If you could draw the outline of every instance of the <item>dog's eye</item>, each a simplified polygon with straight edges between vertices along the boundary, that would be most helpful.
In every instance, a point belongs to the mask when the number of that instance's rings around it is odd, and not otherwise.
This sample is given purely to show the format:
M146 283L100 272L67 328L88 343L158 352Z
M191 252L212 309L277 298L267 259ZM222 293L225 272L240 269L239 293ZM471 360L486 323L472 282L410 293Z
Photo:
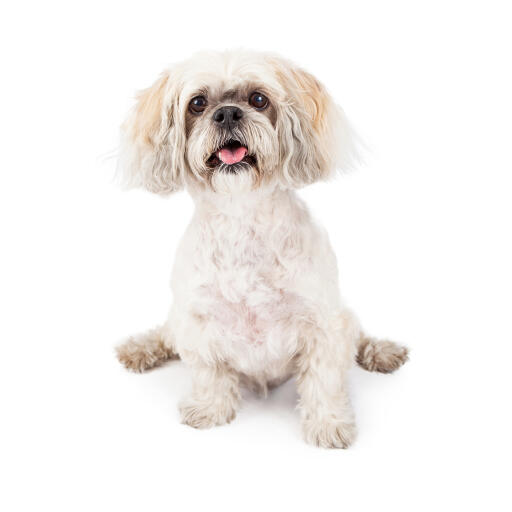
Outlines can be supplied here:
M200 114L205 110L208 103L206 98L203 96L196 96L190 101L189 105L189 109L192 113L196 114Z
M257 92L253 92L249 98L249 104L255 108L259 110L265 109L268 105L268 98L262 94Z

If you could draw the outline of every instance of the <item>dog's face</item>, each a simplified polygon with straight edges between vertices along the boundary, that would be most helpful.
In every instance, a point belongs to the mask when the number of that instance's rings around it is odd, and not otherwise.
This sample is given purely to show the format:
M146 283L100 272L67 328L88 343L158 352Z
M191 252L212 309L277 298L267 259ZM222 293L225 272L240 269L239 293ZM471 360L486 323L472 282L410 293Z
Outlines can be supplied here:
M240 76L236 79L221 76L212 72L211 76L207 79L193 92L192 98L187 97L188 103L185 114L186 158L188 169L196 179L219 191L236 190L241 187L255 187L265 178L269 178L278 166L279 144L277 125L277 107L271 99L274 95L262 81Z
M200 54L189 60L176 65L162 75L153 86L140 94L136 106L123 126L123 140L120 163L125 179L130 185L143 186L154 192L166 194L186 186L197 190L206 189L221 193L231 193L258 188L262 184L294 188L328 177L336 167L347 167L352 156L353 142L350 129L342 113L322 86L312 75L273 55L237 51L233 52Z

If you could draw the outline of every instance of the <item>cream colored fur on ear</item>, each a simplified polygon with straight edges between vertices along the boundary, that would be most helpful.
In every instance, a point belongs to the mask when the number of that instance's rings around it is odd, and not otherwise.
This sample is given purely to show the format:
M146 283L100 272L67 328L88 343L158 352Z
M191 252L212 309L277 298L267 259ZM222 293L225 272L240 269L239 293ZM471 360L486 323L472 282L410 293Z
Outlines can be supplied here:
M165 72L151 87L139 93L136 104L121 128L121 146L118 173L121 183L127 187L142 187L159 194L168 194L178 190L183 186L182 174L183 170L183 147L185 143L183 129L173 116L177 101L176 92L171 83L169 72Z
M337 169L350 170L360 158L360 141L353 130L342 109L336 104L327 90L313 75L280 58L274 58L270 61L283 88L291 95L289 101L283 105L283 115L278 124L281 134L282 170L284 185L296 188L318 181L331 178Z

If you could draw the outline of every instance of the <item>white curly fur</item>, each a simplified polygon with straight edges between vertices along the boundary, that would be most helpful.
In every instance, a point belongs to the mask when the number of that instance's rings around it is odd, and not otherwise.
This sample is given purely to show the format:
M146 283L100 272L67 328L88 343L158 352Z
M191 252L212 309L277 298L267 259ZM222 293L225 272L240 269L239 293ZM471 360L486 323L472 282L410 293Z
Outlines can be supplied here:
M331 176L336 168L347 169L354 155L355 139L343 114L320 83L308 73L274 55L239 51L199 55L167 70L151 88L143 92L123 128L123 137L120 171L125 182L163 195L185 187L195 201L195 213L178 250L172 276L173 305L164 326L132 339L118 349L119 358L127 367L140 371L177 355L194 370L193 393L179 405L184 423L200 428L231 422L240 403L239 387L243 381L263 390L296 375L305 440L323 447L348 447L355 435L354 418L347 392L347 372L355 360L364 368L391 372L407 359L407 350L388 342L383 348L362 334L358 322L340 300L336 259L325 232L315 224L294 189ZM211 170L206 161L224 139L211 117L216 108L226 104L240 107L245 121L231 131L256 158L256 164L246 163L229 173L222 165ZM224 92L253 90L266 93L272 106L272 114L256 111L243 99L221 100ZM200 93L208 97L209 106L201 116L192 117L186 112L190 99Z

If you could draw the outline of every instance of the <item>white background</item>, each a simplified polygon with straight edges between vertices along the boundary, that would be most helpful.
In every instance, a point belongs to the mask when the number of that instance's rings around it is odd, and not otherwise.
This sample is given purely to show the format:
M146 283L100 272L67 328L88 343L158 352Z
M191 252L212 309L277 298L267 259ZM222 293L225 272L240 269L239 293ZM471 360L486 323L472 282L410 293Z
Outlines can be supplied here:
M3 2L0 15L1 80L0 85L1 343L0 506L4 511L335 510L359 511L464 510L510 510L511 417L511 234L512 136L511 15L506 2L474 1L233 2L169 1L161 2ZM116 160L107 158L116 149L118 129L137 89L147 87L167 64L198 50L240 47L277 51L317 74L344 108L372 150L361 169L330 184L313 186L302 192L317 218L327 227L339 258L342 293L370 333L404 342L411 348L411 361L395 375L381 376L353 369L352 393L360 435L350 450L328 451L307 446L301 439L294 387L291 382L262 400L250 395L233 424L208 431L196 431L180 424L176 404L190 385L187 369L178 361L142 376L123 371L112 350L123 337L162 322L171 300L168 283L175 248L192 212L191 200L183 193L164 200L141 191L121 192L111 183Z

